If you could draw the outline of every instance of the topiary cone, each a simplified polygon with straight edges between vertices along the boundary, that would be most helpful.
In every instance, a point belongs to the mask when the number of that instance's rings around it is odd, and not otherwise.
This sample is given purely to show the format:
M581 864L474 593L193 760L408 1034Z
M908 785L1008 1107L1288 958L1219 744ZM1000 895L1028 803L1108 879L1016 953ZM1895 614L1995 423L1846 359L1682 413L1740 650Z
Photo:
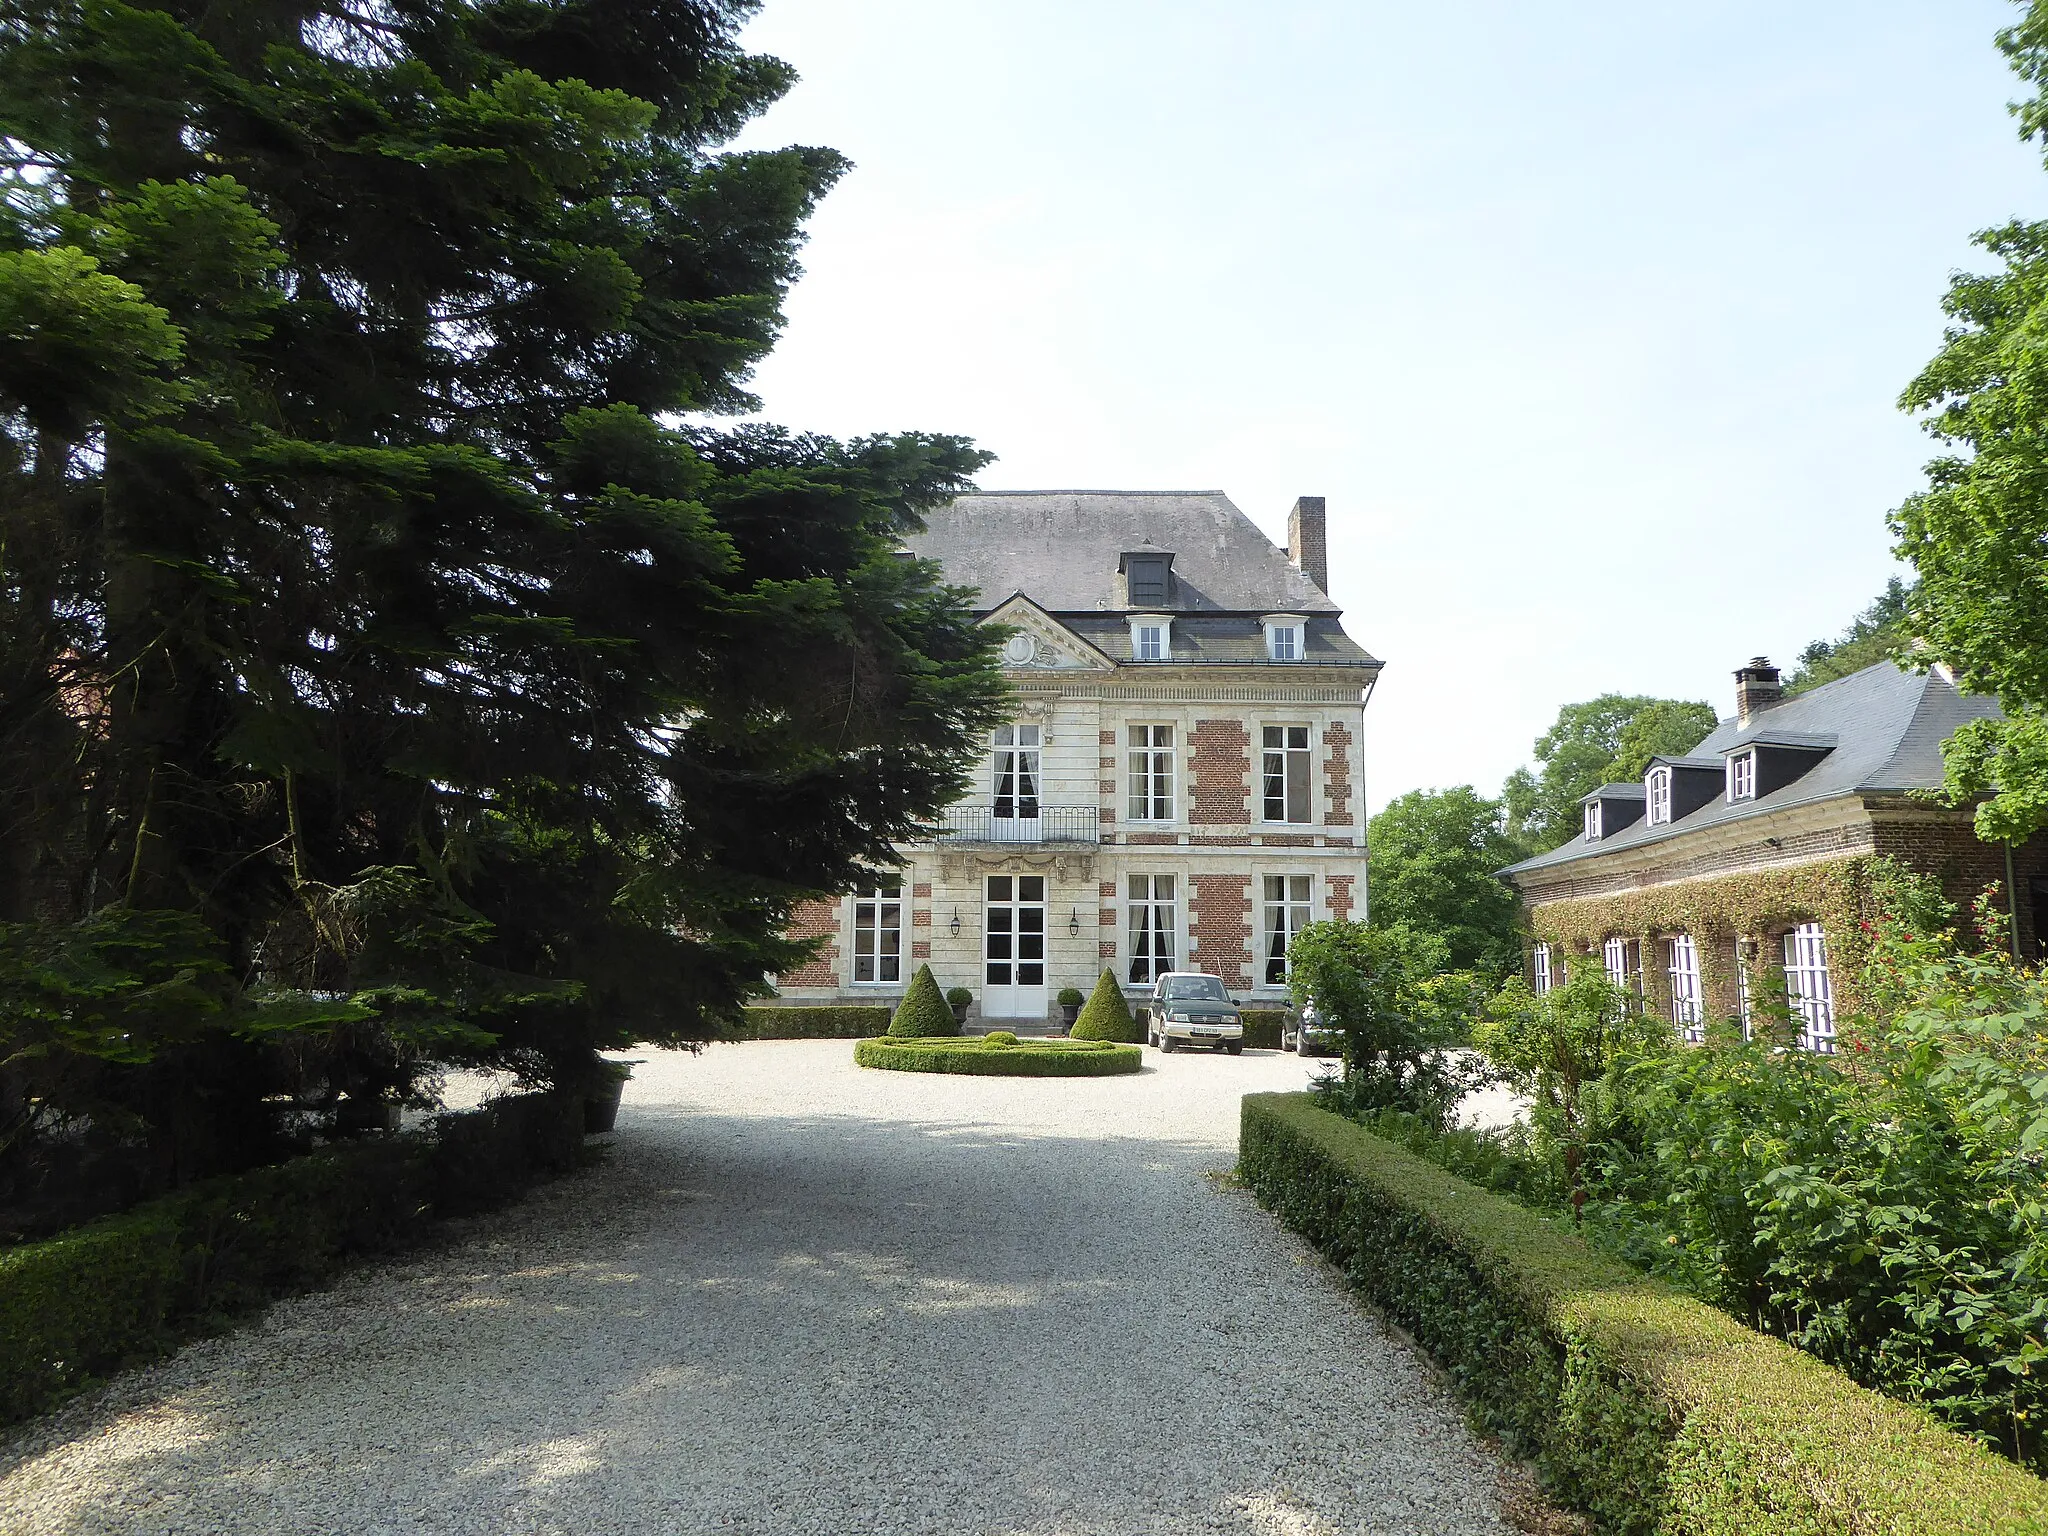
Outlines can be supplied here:
M1105 969L1069 1032L1070 1038L1129 1043L1138 1043L1140 1039L1138 1028L1112 972Z
M928 965L919 967L902 1001L893 1016L887 1034L892 1037L915 1038L958 1035L960 1028Z

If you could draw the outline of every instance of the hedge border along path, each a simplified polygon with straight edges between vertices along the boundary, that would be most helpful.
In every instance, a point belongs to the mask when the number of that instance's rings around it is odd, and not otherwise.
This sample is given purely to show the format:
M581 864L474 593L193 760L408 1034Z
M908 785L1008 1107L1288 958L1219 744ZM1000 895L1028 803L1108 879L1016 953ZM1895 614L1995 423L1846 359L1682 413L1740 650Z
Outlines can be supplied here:
M856 1039L880 1034L887 1029L894 1013L891 1007L867 1005L832 1005L824 1006L747 1006L740 1027L725 1038L732 1041L840 1038Z
M992 1044L984 1037L945 1037L905 1038L880 1037L856 1041L853 1057L859 1066L889 1070L1022 1077L1096 1077L1139 1072L1143 1054L1137 1046L1085 1040L1034 1040L1012 1044Z
M1343 1268L1357 1286L1445 1366L1480 1421L1537 1464L1553 1493L1592 1516L1602 1531L1637 1536L2035 1536L2048 1531L2048 1484L1911 1408L1858 1386L1827 1366L1593 1250L1570 1229L1466 1182L1293 1093L1246 1096L1240 1131L1240 1174L1259 1199Z
M315 1287L357 1256L398 1251L424 1240L438 1217L473 1214L506 1203L537 1182L572 1170L582 1158L584 1104L574 1095L537 1093L500 1098L477 1110L438 1116L427 1131L340 1145L275 1166L214 1180L36 1243L0 1250L0 1425L29 1417L113 1370L163 1354L227 1318L255 1310L278 1296Z

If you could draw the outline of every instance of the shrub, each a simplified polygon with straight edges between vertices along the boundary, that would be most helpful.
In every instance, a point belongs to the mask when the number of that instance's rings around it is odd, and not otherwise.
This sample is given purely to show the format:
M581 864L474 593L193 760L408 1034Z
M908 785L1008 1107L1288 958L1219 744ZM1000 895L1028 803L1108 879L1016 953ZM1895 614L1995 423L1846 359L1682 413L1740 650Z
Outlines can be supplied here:
M2048 1487L1916 1410L1866 1391L1831 1369L1592 1250L1567 1227L1472 1186L1296 1095L1250 1095L1244 1101L1239 1171L1261 1200L1345 1268L1352 1281L1443 1364L1482 1422L1539 1467L1551 1489L1615 1535L1745 1536L1749 1532L2019 1535L2048 1529Z
M945 995L947 1003L952 1007L958 1009L970 1007L973 1001L973 993L965 987L955 987L948 990Z
M1061 988L1056 997L1056 1002L1063 1007L1080 1007L1085 1000L1084 994L1077 989L1072 987Z
M887 1031L892 1011L886 1007L850 1005L846 1006L784 1006L748 1007L744 1012L744 1023L729 1038L735 1040L862 1038Z
M259 1307L273 1297L316 1285L357 1255L393 1251L420 1240L436 1216L472 1212L503 1203L540 1179L569 1170L582 1156L582 1103L571 1095L531 1094L496 1101L475 1112L439 1116L426 1132L339 1145L281 1165L218 1179L45 1241L0 1251L0 1423L20 1419L51 1404L94 1375L163 1351L221 1318Z
M1134 1019L1112 971L1105 969L1069 1032L1072 1039L1128 1043L1136 1043L1144 1037Z
M1243 1043L1246 1048L1277 1050L1281 1048L1282 1028L1286 1015L1283 1010L1248 1010L1241 1010L1240 1016L1243 1026Z
M939 989L928 964L920 965L888 1026L887 1035L899 1038L921 1038L958 1036L960 1025Z
M1018 1038L1012 1031L994 1030L983 1036L983 1044L988 1047L1000 1047L1015 1046L1019 1043Z
M1097 1041L1058 1039L990 1044L988 1036L941 1040L882 1037L856 1042L855 1061L863 1067L919 1072L1042 1077L1117 1076L1142 1070L1142 1054L1135 1046Z

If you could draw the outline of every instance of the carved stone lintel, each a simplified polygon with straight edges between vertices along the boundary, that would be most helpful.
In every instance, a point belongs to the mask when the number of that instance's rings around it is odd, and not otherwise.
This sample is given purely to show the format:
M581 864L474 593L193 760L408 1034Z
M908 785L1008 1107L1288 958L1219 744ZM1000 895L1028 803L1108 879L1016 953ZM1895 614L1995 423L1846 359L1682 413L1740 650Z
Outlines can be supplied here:
M994 873L1050 873L1058 885L1093 882L1096 856L1092 850L1021 849L986 847L977 849L950 849L939 852L938 859L940 876L947 884L958 884Z

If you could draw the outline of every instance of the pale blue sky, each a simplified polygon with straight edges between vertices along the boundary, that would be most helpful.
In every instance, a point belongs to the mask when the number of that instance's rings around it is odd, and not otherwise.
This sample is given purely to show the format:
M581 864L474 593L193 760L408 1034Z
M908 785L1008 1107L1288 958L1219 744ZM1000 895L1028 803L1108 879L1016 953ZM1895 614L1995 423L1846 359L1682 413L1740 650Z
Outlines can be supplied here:
M1274 0L1258 7L1197 0L769 0L748 41L791 61L806 78L743 142L831 144L858 162L816 217L783 342L756 380L770 420L845 435L904 428L965 433L999 455L986 488L1221 488L1275 536L1296 494L1329 498L1333 593L1354 636L1388 663L1366 718L1370 805L1412 788L1471 782L1492 793L1563 703L1613 689L1730 702L1734 666L1759 651L1788 664L1806 640L1836 632L1892 572L1884 514L1917 485L1931 445L1893 401L1938 344L1947 273L1980 261L1967 236L2009 218L2048 216L2048 177L2004 110L2017 89L1990 37L2017 10L2002 0L1724 0L1711 6Z

